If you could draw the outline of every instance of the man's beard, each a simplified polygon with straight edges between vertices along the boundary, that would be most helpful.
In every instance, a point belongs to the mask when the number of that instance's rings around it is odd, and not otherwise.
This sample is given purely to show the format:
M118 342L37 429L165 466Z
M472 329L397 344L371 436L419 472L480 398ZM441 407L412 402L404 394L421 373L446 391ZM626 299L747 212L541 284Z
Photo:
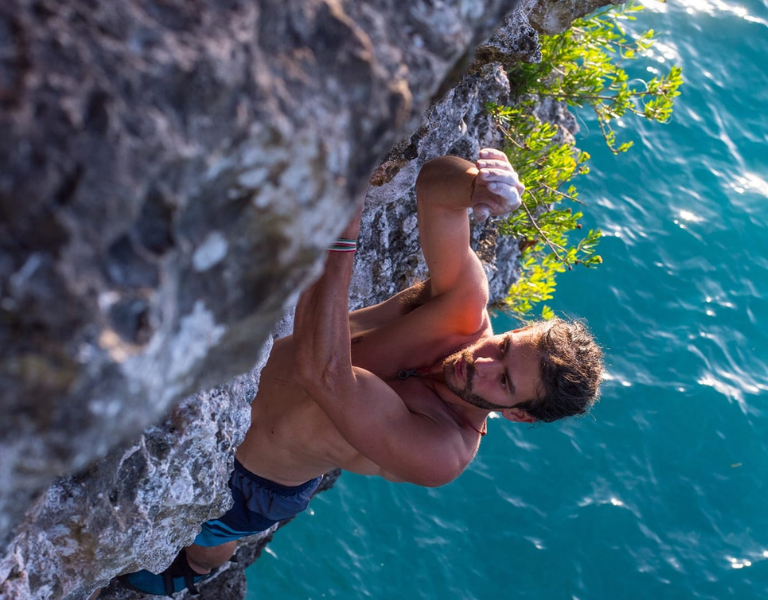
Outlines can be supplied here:
M445 358L443 362L444 383L450 391L463 400L479 408L487 410L503 410L510 407L498 405L488 401L476 394L472 392L472 382L475 376L475 371L473 355L469 349L464 349L453 354ZM465 387L460 387L454 383L455 379L455 366L458 361L463 359L465 370ZM446 372L451 372L452 377L445 377Z

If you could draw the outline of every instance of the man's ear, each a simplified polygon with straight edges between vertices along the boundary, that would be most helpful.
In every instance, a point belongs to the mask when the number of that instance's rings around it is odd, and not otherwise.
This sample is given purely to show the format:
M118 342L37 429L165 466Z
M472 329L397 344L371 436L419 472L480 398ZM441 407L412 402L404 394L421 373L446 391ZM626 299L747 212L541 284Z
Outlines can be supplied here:
M509 408L501 411L502 416L506 419L513 422L534 423L535 419L525 411L523 409L515 408Z

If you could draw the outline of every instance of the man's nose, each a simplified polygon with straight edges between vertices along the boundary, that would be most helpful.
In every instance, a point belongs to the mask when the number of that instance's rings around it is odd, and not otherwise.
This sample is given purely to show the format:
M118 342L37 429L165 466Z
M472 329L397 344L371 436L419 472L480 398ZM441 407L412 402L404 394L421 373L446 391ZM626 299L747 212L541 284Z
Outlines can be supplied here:
M481 377L485 378L492 374L493 369L495 365L495 361L493 358L485 357L479 357L474 360L474 364L475 372Z

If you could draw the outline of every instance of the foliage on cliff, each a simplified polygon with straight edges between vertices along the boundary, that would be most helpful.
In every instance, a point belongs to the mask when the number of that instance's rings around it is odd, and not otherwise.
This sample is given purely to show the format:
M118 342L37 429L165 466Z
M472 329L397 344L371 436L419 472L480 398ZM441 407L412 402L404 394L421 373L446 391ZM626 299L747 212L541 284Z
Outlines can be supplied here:
M545 98L565 102L569 107L592 108L606 143L614 154L625 152L633 145L631 141L618 143L612 122L631 113L664 124L671 118L674 100L683 81L681 68L673 65L667 74L647 81L630 78L621 65L625 61L634 60L651 48L654 42L654 32L650 30L636 36L625 28L626 21L634 21L639 5L599 11L588 18L575 21L572 28L559 35L543 37L541 41L542 61L536 64L520 63L510 71L510 80L517 87L512 91L522 100L513 106L488 106L505 136L505 150L527 188L522 209L500 225L500 233L521 238L523 276L511 287L505 306L520 315L531 312L534 304L551 299L556 284L555 275L580 264L591 268L603 262L595 252L601 234L599 230L591 230L575 241L568 233L582 229L579 221L583 213L560 205L564 202L582 204L571 179L589 172L586 163L590 157L586 152L576 151L571 142L557 142L557 127L541 121L534 114L534 107ZM545 304L541 314L546 318L553 314Z

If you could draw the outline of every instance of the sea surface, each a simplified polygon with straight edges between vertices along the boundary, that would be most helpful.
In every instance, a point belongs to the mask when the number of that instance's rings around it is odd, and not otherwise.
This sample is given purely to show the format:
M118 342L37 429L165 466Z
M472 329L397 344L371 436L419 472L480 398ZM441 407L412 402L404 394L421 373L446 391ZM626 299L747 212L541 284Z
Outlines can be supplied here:
M599 227L605 234L600 251L605 263L595 270L577 269L561 276L553 308L561 315L584 317L606 350L608 370L602 399L590 417L534 428L494 418L476 460L458 480L437 490L346 474L333 490L316 498L310 509L277 535L265 555L248 570L249 600L341 598L608 600L763 599L768 596L768 159L768 0L671 0L667 5L650 0L635 27L656 30L659 39L651 56L638 68L652 72L680 64L686 81L671 123L661 126L627 118L618 136L636 141L628 154L616 157L606 150L595 122L586 111L580 112L579 146L592 154L592 172L579 182L581 198L587 201L585 227ZM504 317L497 317L497 328L507 328Z

